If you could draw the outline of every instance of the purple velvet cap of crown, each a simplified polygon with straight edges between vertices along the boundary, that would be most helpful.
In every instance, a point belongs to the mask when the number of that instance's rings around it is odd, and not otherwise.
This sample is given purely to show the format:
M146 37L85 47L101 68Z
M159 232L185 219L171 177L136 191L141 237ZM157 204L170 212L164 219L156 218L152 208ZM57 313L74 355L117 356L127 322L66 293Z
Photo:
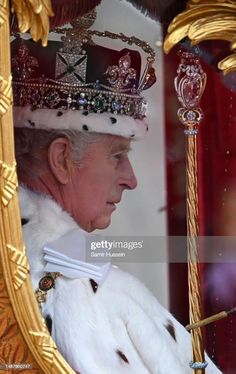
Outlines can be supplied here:
M82 114L93 118L94 124L90 121L89 130L95 132L110 133L128 137L140 138L145 131L147 127L143 120L145 116L146 101L140 94L140 82L141 58L139 52L128 49L123 49L119 51L92 44L83 45L81 49L67 51L62 42L50 41L47 48L42 47L39 43L35 43L30 40L24 40L17 38L12 42L12 65L15 114L14 119L15 126L26 126L28 122L37 123L36 128L57 128L58 114L59 110L64 117L65 128L71 128L73 121L82 120ZM123 126L110 126L116 123L124 123L129 127L125 131ZM52 115L55 115L55 124L52 124L53 120ZM155 74L151 81L155 82ZM80 131L84 127L78 126ZM134 130L137 125L137 131Z

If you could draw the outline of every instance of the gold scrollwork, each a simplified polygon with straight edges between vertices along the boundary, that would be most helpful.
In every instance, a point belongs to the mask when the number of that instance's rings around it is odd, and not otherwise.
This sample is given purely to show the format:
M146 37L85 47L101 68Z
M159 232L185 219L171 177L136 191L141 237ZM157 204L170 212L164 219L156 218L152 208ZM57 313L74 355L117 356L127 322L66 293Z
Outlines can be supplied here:
M4 207L8 206L8 205L10 201L14 195L18 185L17 177L16 172L16 164L14 163L11 167L2 161L0 159L0 177L2 177L3 178L5 183L4 186L0 192L0 196L2 203Z
M14 265L15 270L13 270L13 281L14 287L17 291L21 287L26 278L28 273L29 273L29 267L27 258L25 254L25 247L21 248L23 249L18 249L14 247L11 245L7 244L7 248L9 253L9 257L11 261Z
M36 345L42 349L42 354L46 361L47 360L51 365L53 362L54 356L57 351L57 348L55 344L50 335L49 335L47 330L46 327L45 327L43 332L41 332L29 331L29 332L33 338L34 341Z
M219 69L223 70L225 74L232 72L236 70L236 53L234 53L220 61L218 65Z
M45 47L47 44L47 38L49 30L49 17L54 15L52 9L50 0L12 0L12 12L15 12L17 16L19 30L24 33L30 29L30 32L34 41L39 41L37 40L42 39L42 43Z
M170 50L170 49L184 38L187 37L191 40L192 44L196 44L204 40L220 39L229 41L232 50L236 49L236 2L232 0L228 0L224 1L220 0L190 0L185 11L176 16L169 26L167 35L164 44L164 50L167 54ZM218 67L223 70L225 74L236 69L236 52L219 63Z
M22 336L17 322L9 299L4 281L0 262L0 327L0 363L2 366L2 372L3 374L4 365L7 363L27 363L30 367L30 374L38 374L42 373L39 369L31 353ZM7 371L9 374L13 371L9 369ZM20 371L22 373L26 371ZM27 369L27 374L29 371Z
M0 27L6 22L8 18L7 7L7 0L3 0L2 4L0 4Z
M3 77L0 76L0 116L3 116L7 111L12 102L12 93L11 82L11 78L10 76L8 80L4 80ZM1 13L0 15L1 17Z

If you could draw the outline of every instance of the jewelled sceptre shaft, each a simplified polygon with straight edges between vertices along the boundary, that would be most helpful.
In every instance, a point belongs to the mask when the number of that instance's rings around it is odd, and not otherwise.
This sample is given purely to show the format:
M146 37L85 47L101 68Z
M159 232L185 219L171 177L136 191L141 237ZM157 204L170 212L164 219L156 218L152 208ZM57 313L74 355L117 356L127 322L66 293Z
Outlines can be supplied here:
M188 256L188 274L189 296L189 311L190 325L202 320L201 309L200 282L198 252L198 243L197 245L199 231L198 222L198 197L197 174L197 147L196 142L198 130L198 126L203 117L203 112L199 106L199 102L204 90L206 82L206 75L203 71L198 59L194 54L186 52L179 52L181 60L177 71L177 75L174 82L178 98L182 106L178 111L178 118L185 127L184 132L186 136L186 181L187 215L187 234ZM201 374L205 373L205 368L207 364L204 357L204 348L202 332L199 327L191 331L192 341L192 359L190 366L195 374Z

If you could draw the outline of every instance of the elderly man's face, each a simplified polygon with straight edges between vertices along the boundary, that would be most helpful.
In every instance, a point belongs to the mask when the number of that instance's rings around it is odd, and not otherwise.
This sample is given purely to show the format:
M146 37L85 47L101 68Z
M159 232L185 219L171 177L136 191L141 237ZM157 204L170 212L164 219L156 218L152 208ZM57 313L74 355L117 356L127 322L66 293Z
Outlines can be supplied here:
M64 208L70 213L80 226L80 227L89 232L95 229L101 229L106 228L110 224L112 212L116 209L116 205L121 200L122 194L125 189L134 189L137 184L136 178L128 158L128 152L130 148L130 140L117 136L107 135L104 141L94 144L90 144L85 152L82 167L75 166L72 175L70 182L65 186L64 195Z

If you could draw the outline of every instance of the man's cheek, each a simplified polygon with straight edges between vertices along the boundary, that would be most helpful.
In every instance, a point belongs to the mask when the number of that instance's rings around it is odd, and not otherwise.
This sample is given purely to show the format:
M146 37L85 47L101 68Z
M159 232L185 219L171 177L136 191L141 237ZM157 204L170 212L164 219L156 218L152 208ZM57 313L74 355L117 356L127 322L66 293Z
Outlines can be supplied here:
M106 205L107 205L105 200L103 199L95 199L90 201L90 205L88 211L90 214L91 219L95 219L104 213L106 209Z

